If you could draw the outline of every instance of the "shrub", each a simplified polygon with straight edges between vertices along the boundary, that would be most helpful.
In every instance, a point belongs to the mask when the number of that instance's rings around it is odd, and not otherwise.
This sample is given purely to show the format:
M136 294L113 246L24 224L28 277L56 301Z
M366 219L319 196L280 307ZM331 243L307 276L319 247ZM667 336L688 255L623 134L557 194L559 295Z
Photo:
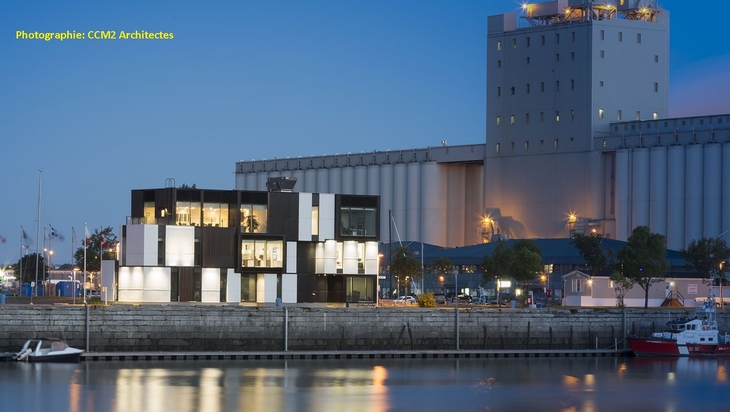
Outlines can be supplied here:
M423 293L419 295L418 301L419 307L426 307L430 308L432 307L436 307L436 302L433 293Z

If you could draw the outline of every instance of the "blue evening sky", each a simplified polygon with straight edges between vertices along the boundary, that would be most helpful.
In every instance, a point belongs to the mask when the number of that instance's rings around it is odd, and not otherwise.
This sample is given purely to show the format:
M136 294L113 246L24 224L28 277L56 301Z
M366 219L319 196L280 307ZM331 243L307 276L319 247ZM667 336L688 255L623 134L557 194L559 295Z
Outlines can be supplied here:
M112 225L116 234L130 212L130 190L164 187L166 178L202 188L233 189L235 161L435 146L445 139L451 145L485 142L486 16L520 9L518 0L448 1L416 0L198 1L5 1L0 6L0 119L2 211L0 221L0 265L18 261L21 224L32 238L35 251L39 169L43 170L41 225L53 225L67 240L57 245L54 263L71 262L71 229L83 234L84 222L92 229ZM725 3L715 0L702 2L701 12L694 1L664 0L659 3L671 12L670 116L730 113L730 29L719 16ZM15 40L16 30L50 32L99 30L173 32L174 40Z

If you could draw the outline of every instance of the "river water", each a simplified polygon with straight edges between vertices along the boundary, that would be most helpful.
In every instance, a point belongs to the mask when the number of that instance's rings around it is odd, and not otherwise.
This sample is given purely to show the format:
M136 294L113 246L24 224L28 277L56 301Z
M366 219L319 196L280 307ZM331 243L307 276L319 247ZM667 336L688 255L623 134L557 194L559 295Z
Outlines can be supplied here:
M576 358L521 358L439 359L236 361L156 361L84 362L77 364L36 364L0 362L0 411L145 412L166 411L180 412L257 411L369 411L560 411L564 412L629 411L730 411L729 359L582 358Z

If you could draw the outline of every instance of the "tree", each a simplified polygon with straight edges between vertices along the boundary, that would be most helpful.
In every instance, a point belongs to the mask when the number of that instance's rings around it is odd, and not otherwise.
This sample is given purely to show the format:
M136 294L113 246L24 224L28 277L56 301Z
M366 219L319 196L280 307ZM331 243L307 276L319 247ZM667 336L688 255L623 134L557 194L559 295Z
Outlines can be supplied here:
M196 184L194 183L190 186L184 183L182 185L181 183L180 189L196 189Z
M399 246L392 249L390 264L390 272L402 279L411 278L409 279L414 280L420 276L422 272L422 269L420 261L412 255L412 253L407 246Z
M541 250L534 241L528 239L524 239L516 242L510 249L509 255L510 259L509 272L510 276L517 282L522 282L524 288L526 288L530 281L534 280L543 269L542 264Z
M100 230L95 229L89 240L88 246L86 249L86 268L87 272L95 272L100 270L100 265L99 254L101 247L102 235L105 245L103 256L103 260L111 259L117 243L117 237L112 231L112 227L107 227ZM74 254L75 265L82 271L84 267L84 247L80 246Z
M644 308L648 308L648 296L651 285L662 280L662 276L670 266L666 259L666 239L662 234L651 233L649 226L639 226L634 229L626 245L619 250L618 257L620 264L621 274L628 278L643 289L645 293L645 303Z
M432 272L436 273L447 274L453 270L453 263L449 258L445 257L440 257L434 260L430 266Z
M608 260L603 251L601 244L604 237L600 234L592 233L589 235L585 235L581 233L576 233L571 240L571 244L574 245L586 262L589 268L593 271L598 271L605 270L608 265Z
M36 257L37 255L38 269L38 282L43 281L46 277L47 266L44 258L42 254L33 253L22 257L14 267L15 273L18 274L17 279L20 284L34 282L36 281ZM22 273L21 269L22 266Z
M686 249L680 250L681 256L709 280L719 277L722 263L730 259L730 248L723 239L715 238L703 238L699 240L692 240Z
M622 308L625 306L624 302L624 298L627 292L632 289L635 283L632 279L628 278L622 274L618 271L615 271L609 278L614 284L614 289L616 294L617 304L618 307Z
M243 221L244 231L250 233L257 231L260 225L260 224L257 219L253 214L248 215L243 217Z
M501 277L507 276L510 258L508 254L508 248L505 241L499 241L497 245L490 256L484 256L480 268L482 271L482 281L485 285Z

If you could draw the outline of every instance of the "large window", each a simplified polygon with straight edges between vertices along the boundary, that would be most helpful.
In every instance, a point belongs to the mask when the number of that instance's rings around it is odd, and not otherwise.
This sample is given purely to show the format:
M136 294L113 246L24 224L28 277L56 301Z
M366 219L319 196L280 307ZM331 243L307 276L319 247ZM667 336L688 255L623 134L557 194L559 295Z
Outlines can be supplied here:
M346 298L348 302L358 302L363 301L374 302L375 299L374 294L374 278L371 276L348 276L346 282Z
M200 202L178 201L176 204L176 225L186 225L201 226Z
M203 222L205 226L228 227L228 205L224 203L213 203L205 202L203 209Z
M268 214L267 205L248 204L246 205L241 205L240 216L241 214L241 225L244 232L253 233L267 233L267 222Z
M242 241L242 267L254 267L279 268L283 267L283 240L254 240L246 239Z
M376 208L370 208L364 207L360 208L356 207L342 207L341 212L341 234L351 236L376 236Z
M257 275L253 274L241 274L241 302L256 302L256 281Z
M144 202L144 219L145 217L144 223L147 224L156 224L155 206L155 202Z

